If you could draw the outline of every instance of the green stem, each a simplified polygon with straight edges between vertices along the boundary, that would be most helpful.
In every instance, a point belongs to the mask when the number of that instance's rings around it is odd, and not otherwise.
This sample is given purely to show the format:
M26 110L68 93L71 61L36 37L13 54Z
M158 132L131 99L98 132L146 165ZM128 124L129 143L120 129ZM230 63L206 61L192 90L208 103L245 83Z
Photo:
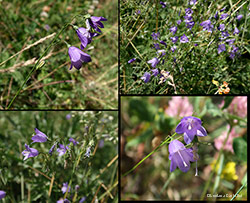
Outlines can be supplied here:
M9 109L16 98L20 93L20 92L29 79L34 70L35 70L40 63L41 60L52 46L53 46L55 42L59 36L66 28L70 23L66 23L63 27L57 34L53 39L50 44L39 58L34 66L29 73L25 79L23 83L11 101L8 106L7 109Z
M161 147L165 144L170 140L172 139L172 137L177 133L175 133L170 137L168 138L164 141L151 152L138 163L131 169L129 171L122 175L122 177L124 177L134 170L143 162L155 152Z
M234 200L235 198L242 189L246 186L247 182L248 181L246 181L237 192L230 201Z

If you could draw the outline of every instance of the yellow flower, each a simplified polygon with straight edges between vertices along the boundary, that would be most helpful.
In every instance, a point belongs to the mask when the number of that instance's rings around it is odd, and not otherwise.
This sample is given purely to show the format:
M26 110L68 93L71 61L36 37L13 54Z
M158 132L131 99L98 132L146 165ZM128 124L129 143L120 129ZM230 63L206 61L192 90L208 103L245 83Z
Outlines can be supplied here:
M224 179L225 179L229 181L233 180L237 180L238 178L238 176L236 174L236 163L234 162L228 162L224 167L221 174L221 178ZM211 163L211 167L214 171L214 167L216 172L217 173L219 169L219 163L218 163L215 168L215 166L216 160L215 160Z

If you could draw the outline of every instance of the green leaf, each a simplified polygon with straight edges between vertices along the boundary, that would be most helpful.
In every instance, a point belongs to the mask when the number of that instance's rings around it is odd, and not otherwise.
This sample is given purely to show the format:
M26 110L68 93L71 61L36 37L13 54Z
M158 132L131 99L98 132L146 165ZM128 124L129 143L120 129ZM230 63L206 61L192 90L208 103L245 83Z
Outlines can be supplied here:
M226 98L225 96L224 102L225 100L224 107L223 105L222 110L226 109L231 103L234 98L233 96L227 96Z
M141 143L146 141L151 135L152 137L153 131L151 127L146 130L140 135L129 141L128 142L126 146L126 148L133 147L131 146L136 146Z
M238 138L234 138L233 141L233 148L236 155L239 159L243 161L247 161L247 143L243 138L239 137Z

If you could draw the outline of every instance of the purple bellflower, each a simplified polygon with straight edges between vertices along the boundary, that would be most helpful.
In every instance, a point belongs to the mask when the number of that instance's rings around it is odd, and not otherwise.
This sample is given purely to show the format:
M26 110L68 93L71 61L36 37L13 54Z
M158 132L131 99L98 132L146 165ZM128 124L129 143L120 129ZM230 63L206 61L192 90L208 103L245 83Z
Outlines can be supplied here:
M158 56L161 57L165 55L166 55L166 51L164 50L158 50L157 53Z
M224 24L220 24L218 28L219 31L223 31L225 29L225 25Z
M83 51L76 47L72 46L70 48L69 46L68 53L71 61L71 65L69 69L70 70L72 69L72 65L73 66L77 69L79 70L81 67L83 62L87 62L86 63L91 61L91 59L90 55L87 54L83 52Z
M222 13L220 19L223 20L225 20L229 15L227 13L223 13L223 15Z
M65 200L61 199L56 202L58 203L69 203L71 202L67 199L63 199Z
M176 129L176 133L181 134L185 133L184 134L184 139L185 143L189 144L193 140L195 135L200 136L207 136L207 133L204 127L201 125L202 123L200 119L192 116L189 116L182 118L181 122L177 125Z
M76 30L79 40L80 38L81 44L81 49L84 49L90 42L91 44L92 38L94 35L94 34L90 32L85 28L81 27Z
M174 26L169 29L171 33L172 32L174 34L177 32L177 28L178 27Z
M174 44L175 43L178 41L178 36L173 36L175 37L170 37L170 38Z
M85 202L86 198L87 197L82 197L79 202L80 203L81 203Z
M200 24L203 28L203 30L207 30L208 32L212 32L213 26L214 25L212 25L210 20L205 20L207 21L204 21Z
M99 17L93 16L89 19L88 19L90 26L96 31L101 33L101 30L98 28L104 28L104 26L101 21L107 21L107 19L103 17Z
M196 1L198 0L190 0L189 4L192 5L196 4Z
M129 60L128 63L132 63L132 62L136 61L136 58L133 58Z
M193 10L189 8L187 8L186 10L185 8L185 13L187 16L191 16L193 12Z
M91 147L88 147L85 154L86 157L90 157L91 149Z
M170 168L170 172L172 172L178 167L183 172L187 172L190 168L190 163L191 161L194 162L193 156L192 149L189 149L185 148L184 144L181 142L177 140L174 140L170 142L169 147L169 160L171 160Z
M57 155L61 156L65 154L68 149L68 146L64 146L63 144L59 144L59 149L58 147L57 151L59 154Z
M30 148L26 143L25 145L26 151L25 149L22 153L24 157L25 155L24 160L25 160L31 157L34 157L38 155L39 154L38 150L34 149L35 148Z
M233 33L234 35L237 34L237 36L240 32L238 28L236 26Z
M243 17L243 14L242 16L241 14L237 16L236 18L239 22Z
M232 51L228 53L231 55L229 56L231 59L235 59L233 58L237 55L235 54L239 54L238 53L239 48L233 45L232 47Z
M222 44L218 45L218 54L219 54L224 51L226 51L226 49L225 44Z
M161 1L160 0L160 4L162 5L162 8L166 8L166 3L165 3Z
M181 43L185 43L189 42L189 39L188 38L184 33L182 37L181 35L180 41Z
M0 200L4 198L6 196L6 192L2 190L0 190Z
M66 115L66 119L69 120L71 119L71 114L70 113Z
M217 19L218 17L218 11L216 11L214 18Z
M158 40L159 36L160 38L160 33L159 32L155 33L153 32L151 35L153 39L154 40Z
M159 70L157 68L155 69L150 70L152 71L152 75L156 77L159 73Z
M166 42L162 41L159 42L164 45L166 48L167 46Z
M149 72L145 72L143 76L140 78L146 83L148 83L151 77L151 74Z
M161 49L160 48L159 44L157 43L152 44L154 45L153 49L154 48L157 50Z
M154 57L154 58L148 61L147 63L151 64L151 65L154 69L159 62L158 58Z
M62 194L66 193L67 189L68 189L68 194L70 191L71 187L69 187L69 190L68 187L68 183L66 182L67 183L63 183L63 188L62 186L61 191L64 193Z
M72 138L68 138L70 139L68 140L74 144L74 146L78 144L79 144L79 142Z
M230 45L228 46L232 46L235 41L235 39L228 39L224 41L226 42Z
M56 143L54 144L53 144L49 151L49 153L51 156L53 152L55 147L56 147L57 143Z
M193 21L189 21L191 22L186 22L186 24L187 28L192 29L195 24L195 22Z
M174 52L175 51L177 47L176 46L172 46L174 47L171 47L171 51Z
M182 21L181 20L177 20L177 24L180 25Z
M36 128L35 129L36 136L35 134L32 138L33 142L32 143L38 142L41 143L46 142L48 138L44 133L40 131Z

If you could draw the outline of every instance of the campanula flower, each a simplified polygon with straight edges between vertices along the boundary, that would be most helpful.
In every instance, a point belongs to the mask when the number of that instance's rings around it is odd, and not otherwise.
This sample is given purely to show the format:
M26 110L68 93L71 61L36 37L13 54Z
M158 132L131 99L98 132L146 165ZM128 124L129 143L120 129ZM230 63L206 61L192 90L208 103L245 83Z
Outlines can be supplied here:
M188 38L184 33L182 37L181 35L180 41L181 43L185 43L189 42L189 39Z
M61 156L65 154L68 149L68 146L64 146L63 144L59 144L59 149L58 147L57 151L59 154L59 156Z
M155 69L150 70L152 71L152 75L156 77L159 73L159 70L157 68Z
M167 46L166 42L162 41L159 42L164 45L166 48Z
M182 21L181 20L177 20L177 24L180 25Z
M56 147L57 143L56 143L54 144L53 144L49 151L49 153L51 156L53 152L55 147Z
M91 147L88 147L85 154L86 157L90 157L91 149Z
M72 46L70 48L69 46L68 53L71 61L71 65L69 70L71 70L73 65L77 70L78 68L78 71L81 67L83 62L87 62L86 63L91 61L91 59L90 55L87 54L83 52L83 51L76 47Z
M31 143L40 142L38 143L46 142L48 138L44 133L40 131L36 128L35 127L35 131L36 135L34 135L31 139L34 141Z
M201 125L202 123L200 119L192 116L189 116L182 118L181 122L177 125L176 129L176 133L181 134L185 133L184 134L184 139L185 143L189 144L194 138L195 135L200 136L207 136L207 133L204 127Z
M218 28L218 30L223 31L225 28L225 24L220 24Z
M6 196L6 192L2 190L0 190L0 200L4 198Z
M222 44L218 45L218 54L219 54L224 51L226 51L226 49L225 44Z
M243 14L242 16L241 14L237 16L236 18L239 22L243 17Z
M187 8L186 10L185 8L185 13L187 16L191 16L193 12L193 10L189 8Z
M158 43L154 43L153 45L155 46L153 47L157 50L161 48L160 47Z
M178 41L178 36L174 36L176 37L170 37L170 38L174 44L175 43Z
M66 117L67 120L70 120L71 118L71 114L67 114Z
M203 28L203 30L207 30L208 32L212 32L213 26L214 25L212 25L210 20L205 20L207 21L204 21L200 24Z
M78 144L79 144L79 142L72 138L68 138L70 139L68 140L74 144L74 146Z
M129 60L128 63L132 63L132 62L136 61L136 58L133 58Z
M68 183L66 182L67 183L63 183L63 188L62 186L61 191L64 193L62 194L66 193L67 189L68 189L68 194L70 191L71 187L69 187L69 190L68 187Z
M104 26L101 21L107 21L107 19L103 17L99 17L93 16L89 19L88 19L90 26L96 31L101 33L101 30L98 28L104 28Z
M143 76L141 78L145 83L149 82L151 75L150 73L146 72L145 72Z
M90 32L85 28L81 27L76 30L79 40L80 38L81 44L81 49L84 49L90 42L91 44L92 38L94 35L94 34Z
M214 18L217 19L218 17L218 11L216 11Z
M190 22L193 20L192 16L190 16L186 15L185 17L184 15L184 20L185 18L184 22L187 22L185 23Z
M235 36L235 34L239 34L240 32L238 28L236 26L233 33Z
M186 22L186 24L187 28L192 29L192 28L195 24L195 22L193 21L189 21L191 22Z
M161 1L160 0L160 4L162 5L162 8L166 8L166 3L165 3Z
M220 19L223 20L225 20L229 15L227 13L223 13L223 15L222 13Z
M158 50L157 53L158 56L161 57L165 55L166 55L166 51L164 50Z
M34 149L35 148L30 148L26 143L25 145L26 151L25 149L22 153L24 157L25 155L24 160L25 160L31 157L34 157L38 155L39 154L38 150Z
M174 34L177 32L177 28L178 27L174 26L169 29L171 33L172 32Z
M235 43L235 39L228 39L224 41L227 42L230 46L233 45L234 41Z
M171 160L170 168L170 172L172 172L176 169L177 165L179 169L183 172L187 172L190 168L190 163L191 161L194 162L193 156L192 149L189 149L185 148L184 144L181 142L177 140L174 140L170 142L169 147L169 160Z
M63 199L65 200L61 199L56 202L58 203L69 203L71 202L67 199Z
M151 64L151 65L154 69L159 62L158 58L154 57L154 58L148 61L147 63Z
M151 35L153 39L154 40L158 40L159 36L160 38L160 33L159 32L155 33L153 32Z
M197 0L190 0L189 4L191 5L195 5Z
M171 51L174 52L175 51L177 47L176 46L172 46L174 47L171 47Z
M80 203L81 203L85 202L86 198L87 197L82 197L79 202Z

